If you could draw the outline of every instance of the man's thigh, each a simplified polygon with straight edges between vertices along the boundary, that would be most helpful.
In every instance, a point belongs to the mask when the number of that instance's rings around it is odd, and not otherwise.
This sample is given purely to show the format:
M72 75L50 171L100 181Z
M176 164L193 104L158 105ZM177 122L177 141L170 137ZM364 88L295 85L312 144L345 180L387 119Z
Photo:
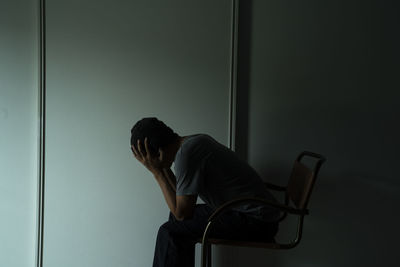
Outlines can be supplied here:
M222 214L216 220L210 230L210 236L212 237L234 239L244 239L248 238L252 239L263 238L261 239L272 237L276 232L273 225L271 229L266 225L259 225L252 222L243 214L236 212L229 212L229 211ZM208 219L213 212L212 208L205 204L199 204L195 206L193 218L181 221L176 220L174 216L170 213L169 221L160 227L168 231L170 235L179 238L189 239L193 241L196 241L203 236L203 233L208 223Z
M195 240L201 237L207 224L209 216L212 214L213 210L208 205L204 204L199 204L194 207L193 218L180 221L177 220L171 212L168 221L161 226L171 234L177 237L181 237L188 238Z

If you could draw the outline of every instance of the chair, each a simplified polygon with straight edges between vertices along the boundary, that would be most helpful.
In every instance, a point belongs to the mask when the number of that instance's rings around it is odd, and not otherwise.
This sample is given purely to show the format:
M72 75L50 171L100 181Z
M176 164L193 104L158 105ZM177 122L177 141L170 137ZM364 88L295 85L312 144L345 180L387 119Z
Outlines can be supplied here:
M201 263L202 267L211 267L211 245L223 245L247 247L253 247L271 249L289 249L293 248L299 244L302 236L304 216L309 214L307 206L312 190L320 168L322 164L326 159L321 155L306 151L299 154L294 163L290 177L287 186L280 186L269 183L265 183L266 187L272 190L283 192L285 197L284 204L269 202L263 199L253 198L244 198L232 200L224 204L214 211L214 213L210 216L201 241L201 252L202 256ZM288 214L294 215L298 217L297 229L296 234L292 240L288 243L280 243L275 240L262 242L249 240L245 241L211 238L209 234L215 220L219 215L235 206L246 203L255 203L272 206L282 211L282 215L279 220L280 222L284 220ZM303 163L307 157L313 161L312 168L310 168Z

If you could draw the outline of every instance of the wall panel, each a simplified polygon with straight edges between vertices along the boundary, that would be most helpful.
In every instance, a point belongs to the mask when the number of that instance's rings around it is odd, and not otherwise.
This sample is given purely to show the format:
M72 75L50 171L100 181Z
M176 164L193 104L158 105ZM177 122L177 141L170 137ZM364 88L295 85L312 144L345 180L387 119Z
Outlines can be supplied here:
M0 5L0 215L0 266L15 267L34 267L35 258L37 177L38 119L38 5L36 1L24 0L1 0Z
M231 1L160 1L53 0L47 3L47 96L45 224L44 235L44 267L83 266L97 266L151 266L157 229L167 218L168 210L157 184L152 177L132 156L129 145L130 129L137 120L146 116L158 116L182 135L200 132L209 133L223 143L228 144L231 17Z

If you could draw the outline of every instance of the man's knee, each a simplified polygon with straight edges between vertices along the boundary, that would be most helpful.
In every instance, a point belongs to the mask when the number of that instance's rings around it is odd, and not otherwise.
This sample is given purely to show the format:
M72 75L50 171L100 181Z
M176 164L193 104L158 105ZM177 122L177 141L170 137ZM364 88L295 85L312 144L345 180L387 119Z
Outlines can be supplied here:
M168 239L172 237L172 233L171 229L170 222L167 222L165 223L159 227L157 238L160 239L158 238Z

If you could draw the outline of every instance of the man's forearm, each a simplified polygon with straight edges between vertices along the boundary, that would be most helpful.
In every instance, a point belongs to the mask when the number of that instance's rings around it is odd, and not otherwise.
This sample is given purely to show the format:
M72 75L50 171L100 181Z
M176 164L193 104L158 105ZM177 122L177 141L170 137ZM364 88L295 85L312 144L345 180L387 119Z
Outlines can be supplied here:
M167 204L171 212L177 220L182 220L190 218L193 216L194 208L196 203L197 195L188 195L176 196L176 178L173 172L169 169L163 169L153 173L157 182L158 182Z
M176 200L176 180L175 176L171 170L169 169L162 169L164 170L154 173L153 173L155 178L158 183L163 194L167 204L171 212L176 216L177 203Z
M163 169L163 172L168 182L173 189L176 194L176 178L174 174L170 168L166 169Z

